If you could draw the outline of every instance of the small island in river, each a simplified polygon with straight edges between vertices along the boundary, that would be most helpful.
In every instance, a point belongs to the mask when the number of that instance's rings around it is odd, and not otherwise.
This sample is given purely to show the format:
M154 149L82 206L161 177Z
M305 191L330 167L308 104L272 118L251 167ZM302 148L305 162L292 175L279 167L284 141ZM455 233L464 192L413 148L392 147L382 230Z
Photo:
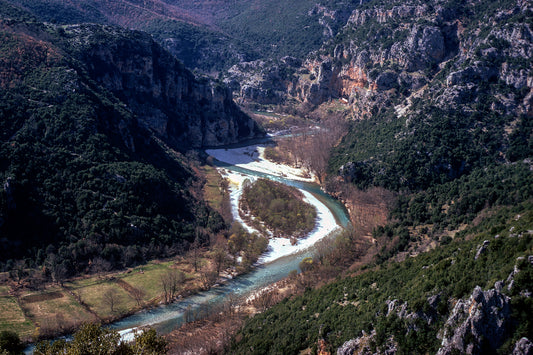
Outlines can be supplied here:
M243 187L242 196L239 205L239 212L244 221L252 225L258 230L273 237L285 237L295 241L299 237L303 237L313 230L317 214L316 210L311 204L304 202L304 196L298 189L267 179L259 179L254 182L244 182Z

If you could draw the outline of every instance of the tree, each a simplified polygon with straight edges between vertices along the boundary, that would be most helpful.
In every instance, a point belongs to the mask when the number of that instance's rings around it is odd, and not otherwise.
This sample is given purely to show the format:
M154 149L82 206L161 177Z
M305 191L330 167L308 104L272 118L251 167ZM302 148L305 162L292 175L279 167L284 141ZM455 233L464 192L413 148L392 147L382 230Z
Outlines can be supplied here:
M313 258L309 257L305 257L299 264L299 267L302 272L303 273L304 273L313 269L315 265L314 266Z
M72 342L67 345L69 349L68 354L115 354L116 351L120 343L120 336L118 332L103 328L96 324L87 324L82 326L80 330L75 333Z
M181 286L185 280L185 274L181 270L169 269L165 274L161 275L160 281L162 286L164 302L169 304L174 298L177 294Z
M210 288L216 281L218 276L216 272L208 269L202 272L200 277L202 284L202 285L205 290L211 289Z
M234 223L231 228L230 232L231 234L228 240L228 247L230 252L233 257L234 265L240 252L244 250L247 242L247 233L242 226L238 223Z
M261 312L263 312L272 306L279 301L279 292L277 288L271 289L266 288L256 293L251 303Z
M119 300L119 296L115 288L109 288L103 295L103 302L109 306L111 314L115 311L114 308L117 303Z
M198 271L200 255L200 249L201 245L200 236L200 232L199 228L196 228L195 235L195 239L190 248L189 254L192 260L195 272L197 272Z
M145 292L142 290L138 288L133 287L131 291L131 293L134 298L136 302L139 307L142 306L144 295L145 297Z
M212 253L213 263L214 261L217 276L219 275L221 271L225 266L228 259L228 256L226 251L220 247L215 247Z
M143 329L141 333L135 332L134 342L132 346L133 354L154 355L167 354L167 343L163 337L158 336L155 330L156 329L149 328Z
M28 275L28 273L26 269L26 263L22 260L16 260L13 267L9 272L9 276L20 285L21 284L23 279Z
M8 354L18 355L19 354L23 354L24 346L21 341L17 333L10 331L2 331L0 334L0 353L4 352Z

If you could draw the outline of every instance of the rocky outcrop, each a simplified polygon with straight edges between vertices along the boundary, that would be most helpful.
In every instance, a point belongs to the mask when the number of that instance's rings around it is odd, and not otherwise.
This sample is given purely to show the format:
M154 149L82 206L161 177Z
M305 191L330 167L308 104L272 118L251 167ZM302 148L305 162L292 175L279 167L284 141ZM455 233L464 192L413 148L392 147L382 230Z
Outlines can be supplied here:
M479 354L489 351L494 351L502 345L506 337L510 324L510 298L496 289L484 291L478 286L474 290L471 296L466 300L458 300L445 325L442 337L442 344L437 354L442 355L457 352L471 354Z
M474 259L476 260L486 251L488 246L489 246L490 242L491 241L485 240L482 245L481 244L478 248Z
M361 336L357 338L346 341L342 346L338 348L336 354L339 355L375 355L379 354L388 355L396 354L397 350L397 346L392 337L388 338L381 351L372 351L371 343L375 340L376 333L374 329L369 335L363 331Z
M70 41L77 47L78 56L85 64L90 77L125 102L141 124L169 144L177 148L215 146L232 143L262 134L261 130L254 121L241 111L233 101L231 91L223 85L206 79L197 79L184 66L165 50L153 41L149 35L115 28L92 25L76 25L65 28ZM106 41L98 40L105 36Z
M421 97L442 110L462 110L466 115L474 111L465 104L480 104L489 95L493 101L493 109L503 115L533 115L533 76L530 63L533 52L533 31L527 21L521 20L508 21L512 17L527 17L532 9L530 3L519 1L503 5L500 10L481 15L475 12L481 10L468 3L464 9L438 3L423 5L409 1L402 5L388 7L384 5L361 9L355 7L336 37L325 43L319 51L311 53L300 68L292 67L287 76L269 75L269 63L263 62L254 66L262 66L260 76L254 68L247 76L229 74L234 78L246 78L239 88L239 97L263 103L280 103L289 97L315 106L333 99L342 99L351 105L354 119L368 118L392 105L403 105L401 116L408 116L412 111L407 103ZM501 83L511 89L508 94L495 96L487 92L487 84ZM318 5L311 11L326 18L336 17L326 7ZM469 21L479 21L479 30L474 30L474 26ZM465 12L469 14L479 19L465 18ZM272 68L275 72L280 70L277 64ZM336 16L337 21L343 20L343 16Z
M243 103L251 101L263 104L277 104L282 102L286 99L287 93L293 84L293 79L292 75L301 65L301 61L293 57L285 56L278 62L266 61L260 60L248 62L243 62L233 66L229 69L225 78L224 83L233 90L236 99Z
M390 9L379 8L375 8L363 10L355 9L352 13L347 23L356 26L360 26L364 25L369 21L375 20L379 23L384 23L391 20L404 20L427 15L427 6L425 5L417 6L404 5L400 6L394 6Z
M523 337L516 343L512 353L512 355L529 355L533 354L533 342L532 342L527 338Z

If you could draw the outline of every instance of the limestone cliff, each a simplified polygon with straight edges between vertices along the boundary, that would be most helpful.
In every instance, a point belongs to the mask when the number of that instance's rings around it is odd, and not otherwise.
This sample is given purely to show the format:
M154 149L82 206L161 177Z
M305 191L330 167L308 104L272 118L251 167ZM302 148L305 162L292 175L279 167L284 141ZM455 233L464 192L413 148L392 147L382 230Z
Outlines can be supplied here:
M531 63L533 39L531 25L517 18L531 16L531 5L526 2L518 1L480 19L467 19L461 9L437 5L404 5L388 7L380 6L364 10L355 9L337 38L307 60L304 64L314 75L314 80L304 77L298 79L297 98L317 105L331 98L346 98L357 110L356 118L366 118L373 108L378 108L390 99L394 100L402 106L408 105L410 98L421 94L432 99L440 108L460 104L465 98L465 88L470 84L501 82L523 92L512 95L511 99L501 99L498 106L505 113L531 113ZM480 11L473 4L467 11ZM516 17L516 21L509 21L509 17Z
M476 89L480 83L500 83L513 89L509 96L497 96L493 107L503 114L532 114L533 96L533 75L531 71L531 60L533 53L533 34L530 22L532 8L529 2L519 0L490 5L486 2L477 3L467 1L459 7L448 2L423 2L411 1L398 5L393 2L362 6L353 5L351 15L347 18L338 16L337 21L345 21L334 38L325 42L320 50L310 54L300 67L292 68L291 76L282 80L264 74L271 69L265 62L254 66L253 76L263 78L259 81L247 80L246 89L238 94L242 98L255 101L259 88L275 87L277 103L289 98L316 105L332 99L348 100L356 119L370 118L374 113L392 104L398 107L398 115L408 114L411 101L422 95L438 107L445 109L455 108L465 101L477 100L488 92L483 88ZM252 77L251 72L242 67L238 78Z
M207 79L198 79L170 54L156 43L148 34L115 28L92 25L73 25L65 27L64 34L76 50L76 55L84 64L90 77L110 91L128 106L136 115L140 123L168 143L178 148L215 146L233 143L263 134L258 125L239 109L232 99L231 91L223 85Z

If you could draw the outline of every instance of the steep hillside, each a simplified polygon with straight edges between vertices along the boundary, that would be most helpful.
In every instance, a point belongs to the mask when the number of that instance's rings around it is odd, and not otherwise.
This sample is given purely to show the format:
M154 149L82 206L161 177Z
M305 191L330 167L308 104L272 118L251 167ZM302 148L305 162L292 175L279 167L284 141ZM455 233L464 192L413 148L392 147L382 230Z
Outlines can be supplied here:
M531 77L533 41L531 26L533 15L530 4L512 1L496 5L488 2L456 4L452 2L437 5L377 5L370 9L354 11L346 27L333 43L317 55L316 82L308 86L299 84L305 99L318 103L329 97L345 97L354 109L353 117L360 120L371 117L375 128L368 130L366 121L355 123L351 131L337 149L331 165L333 171L343 166L341 174L363 186L369 183L394 188L420 189L435 183L451 180L478 167L495 162L515 161L530 156L532 146L527 142L532 131L528 123L532 114L533 99Z
M138 114L139 121L158 136L174 147L201 147L232 143L244 138L251 138L261 133L255 122L247 116L233 103L230 91L221 84L204 79L197 79L176 59L153 41L149 35L139 32L132 32L112 27L104 27L92 25L74 25L61 28L61 39L76 58L82 58L89 76L116 96Z
M343 110L351 125L342 139L332 150L326 189L348 200L347 185L368 191L381 187L396 192L397 200L386 225L375 228L370 238L377 253L370 268L366 266L359 273L290 299L251 319L235 338L231 353L325 353L350 354L433 353L446 354L527 353L533 350L531 321L532 222L531 218L533 191L533 110L533 8L528 1L376 1L352 5L351 14L336 36L300 63L292 60L267 66L257 62L240 64L230 69L225 80L234 87L242 100L273 104L297 102L305 114L317 107L332 113ZM318 271L311 271L309 278L339 267L333 264L322 265L323 254L317 253L313 262Z
M463 231L450 243L440 248L400 263L393 263L360 275L339 280L317 290L309 290L304 295L283 301L269 310L252 318L237 336L230 353L265 354L330 353L343 354L392 354L397 353L420 354L434 353L441 354L529 354L533 349L533 343L529 340L533 334L531 291L533 287L533 221L532 206L529 202L512 208L501 209L479 226Z
M191 148L236 142L262 133L252 120L242 113L231 100L231 95L225 88L197 79L146 34L96 25L53 26L41 24L29 15L2 3L2 17L0 21L0 129L0 179L4 187L0 192L0 260L10 269L14 258L27 257L27 266L45 265L54 278L85 271L132 265L150 258L174 254L182 251L195 236L194 228L207 227L214 232L224 227L221 217L205 205L199 190L195 190L199 180L184 155L178 152Z
M338 174L362 187L377 185L396 190L403 189L415 190L452 180L487 164L514 162L532 155L530 119L533 114L533 84L531 71L533 51L533 10L529 2L510 0L505 2L466 1L420 2L370 1L360 5L352 5L351 14L336 36L302 62L289 58L273 63L259 61L239 64L229 70L225 80L236 92L240 100L274 104L293 101L300 102L307 110L334 99L346 109L346 114L353 122L347 135L334 151L329 173Z
M214 27L212 11L207 12L196 9L189 10L175 4L156 0L150 1L110 1L106 0L88 1L68 1L52 0L24 1L11 1L14 5L21 6L33 14L42 21L61 24L95 23L113 25L145 31L153 35L158 42L183 62L187 68L199 70L206 73L214 73L243 60L257 59L257 53L242 41L232 38Z

